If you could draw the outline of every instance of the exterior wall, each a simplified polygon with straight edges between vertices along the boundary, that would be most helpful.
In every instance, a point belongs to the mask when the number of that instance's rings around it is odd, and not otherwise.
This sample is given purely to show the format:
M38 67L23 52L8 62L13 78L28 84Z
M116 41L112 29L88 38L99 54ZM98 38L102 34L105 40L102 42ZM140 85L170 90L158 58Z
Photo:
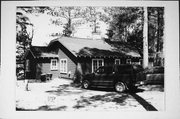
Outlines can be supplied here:
M115 59L113 58L105 58L104 60L104 64L105 66L114 65L115 63Z
M92 72L92 58L88 57L84 58L86 57L80 57L82 58L78 58L78 62L80 63L81 67L79 68L82 68L78 70L81 70L82 75L83 74L87 74Z
M109 57L111 58L107 57L109 58L100 58L102 57L98 58L99 57L95 58L85 57L81 57L77 59L79 60L77 61L81 64L81 68L80 66L81 69L77 69L81 72L82 72L82 74L92 73L92 60L95 59L103 59L104 60L104 64L105 66L114 65L115 63L115 59L120 59L121 63L122 64L126 64L126 59L131 59L132 63L133 62L139 63L139 59L141 58L115 58Z
M52 78L54 78L58 77L59 73L59 66L57 70L51 70L51 59L53 58L39 58L36 66L37 71L36 72L36 79L40 79L40 75L42 74L51 73L52 74ZM59 64L59 59L57 63Z
M65 78L73 78L76 70L76 66L77 66L75 61L72 60L76 58L74 58L67 52L69 51L65 51L67 50L61 48L60 50L59 48L58 54L59 58L59 62L61 59L67 59L67 73L61 73L60 70L60 62L59 65L59 76Z

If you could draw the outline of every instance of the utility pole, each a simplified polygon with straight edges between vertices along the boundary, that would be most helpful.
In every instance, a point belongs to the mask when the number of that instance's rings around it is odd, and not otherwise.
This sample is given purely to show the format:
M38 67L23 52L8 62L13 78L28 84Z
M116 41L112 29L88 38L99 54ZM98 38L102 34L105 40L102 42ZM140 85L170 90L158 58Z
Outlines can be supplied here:
M147 68L148 66L148 20L147 7L144 7L144 17L143 32L143 68Z

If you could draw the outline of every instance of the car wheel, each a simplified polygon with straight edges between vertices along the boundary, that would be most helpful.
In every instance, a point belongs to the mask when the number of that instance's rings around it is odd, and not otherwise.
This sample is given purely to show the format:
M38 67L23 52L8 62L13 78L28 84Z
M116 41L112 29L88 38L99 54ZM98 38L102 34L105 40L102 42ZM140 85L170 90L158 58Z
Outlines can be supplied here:
M82 82L82 86L84 89L88 89L90 85L88 81L84 81Z
M125 83L119 82L115 84L115 89L116 91L121 93L125 91L126 89L126 88L124 84Z

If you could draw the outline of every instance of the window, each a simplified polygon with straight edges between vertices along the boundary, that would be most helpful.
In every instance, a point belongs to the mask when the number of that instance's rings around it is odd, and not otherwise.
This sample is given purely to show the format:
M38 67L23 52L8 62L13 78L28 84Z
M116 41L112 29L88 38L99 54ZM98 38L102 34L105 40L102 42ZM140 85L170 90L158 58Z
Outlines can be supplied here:
M120 59L115 59L115 64L119 65L120 63L121 65Z
M92 72L93 72L101 66L104 66L104 60L102 59L92 59Z
M127 59L126 62L126 64L131 64L131 59Z
M61 59L60 62L60 73L67 73L67 59Z
M58 68L58 66L57 59L51 59L51 70L57 70Z
M26 61L26 71L29 72L30 70L30 60L28 58Z

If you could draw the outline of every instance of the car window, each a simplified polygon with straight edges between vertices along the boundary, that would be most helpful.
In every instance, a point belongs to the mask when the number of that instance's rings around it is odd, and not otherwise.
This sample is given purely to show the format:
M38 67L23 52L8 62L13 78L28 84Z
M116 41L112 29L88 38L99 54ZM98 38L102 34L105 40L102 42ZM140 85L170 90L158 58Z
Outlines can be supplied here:
M97 69L96 72L96 73L101 74L111 74L113 71L113 67L101 67Z
M98 74L103 74L105 72L104 67L99 67L101 68L98 68L95 72Z

